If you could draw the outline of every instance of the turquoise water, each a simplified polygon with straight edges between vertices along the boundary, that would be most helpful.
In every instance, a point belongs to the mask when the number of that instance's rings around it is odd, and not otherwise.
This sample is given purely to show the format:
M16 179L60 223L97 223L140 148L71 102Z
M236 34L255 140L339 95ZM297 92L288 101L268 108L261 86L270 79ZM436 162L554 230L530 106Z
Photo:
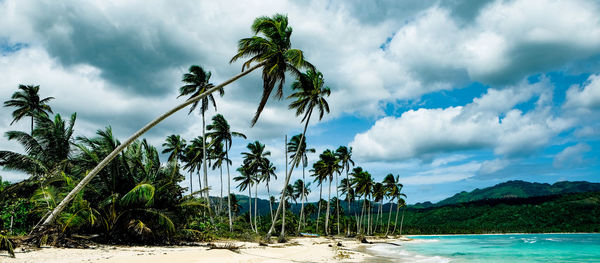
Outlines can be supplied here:
M379 245L372 248L375 253L385 257L394 262L527 262L600 262L600 234L508 234L506 235L467 235L445 236L413 236L414 241L400 242L401 246Z

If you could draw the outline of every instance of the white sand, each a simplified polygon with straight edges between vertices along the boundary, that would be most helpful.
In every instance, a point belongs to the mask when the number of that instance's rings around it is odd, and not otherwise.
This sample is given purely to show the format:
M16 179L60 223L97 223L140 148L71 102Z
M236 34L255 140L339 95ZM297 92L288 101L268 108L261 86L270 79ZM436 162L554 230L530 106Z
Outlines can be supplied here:
M371 256L357 251L362 245L353 239L330 239L321 237L319 238L295 238L290 240L285 244L271 244L266 247L253 243L234 241L228 241L212 242L221 245L231 243L242 247L238 252L222 249L209 249L205 247L127 247L103 246L93 249L44 248L37 250L22 252L19 247L16 252L16 258L9 258L4 254L0 254L0 262L12 263L37 262L55 263L90 262L114 263L118 262L139 263L156 263L160 262L177 263L208 262L330 262L360 262ZM342 243L343 247L337 247L337 241Z

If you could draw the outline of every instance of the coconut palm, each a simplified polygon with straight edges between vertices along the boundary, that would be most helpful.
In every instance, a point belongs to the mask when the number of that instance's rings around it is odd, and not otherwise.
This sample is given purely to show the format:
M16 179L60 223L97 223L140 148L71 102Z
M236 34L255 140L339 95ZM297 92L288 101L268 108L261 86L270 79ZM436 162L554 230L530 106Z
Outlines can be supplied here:
M263 163L263 167L261 167L260 181L265 182L267 191L269 198L269 206L270 210L271 220L273 220L273 209L272 204L273 202L270 193L270 191L269 184L272 176L276 181L277 177L277 176L275 172L276 168L272 162L268 159L266 159Z
M248 208L249 220L251 228L255 231L256 231L253 225L252 216L252 207L251 188L254 183L254 179L251 173L247 170L249 170L247 166L244 165L240 167L236 170L240 173L240 175L233 178L234 181L239 182L237 188L241 191L248 189Z
M36 125L33 131L32 135L21 131L10 131L6 132L6 137L10 140L15 140L24 146L25 154L8 151L0 151L0 165L6 169L20 171L28 174L35 179L44 179L60 173L70 168L70 159L71 147L73 140L72 135L74 130L73 128L76 118L76 114L72 114L69 121L63 120L60 114L56 114L53 120L44 115L36 119Z
M26 116L31 118L31 131L30 135L33 135L34 125L34 118L39 115L48 116L48 112L53 114L51 107L47 103L55 97L47 97L41 100L39 94L39 86L27 85L19 85L18 89L20 90L13 93L10 100L4 102L4 107L16 107L12 114L13 119L11 125Z
M263 67L263 97L252 123L256 123L261 112L265 105L274 86L278 81L282 86L286 71L299 76L300 68L314 68L304 58L303 51L296 49L292 49L290 41L292 30L288 25L287 16L278 14L272 17L262 17L255 19L252 28L256 36L240 40L237 53L230 62L236 61L242 58L250 58L244 64L240 73L222 83L207 90L201 94L191 98L162 114L137 131L114 150L86 175L48 216L41 225L41 230L47 228L74 197L79 192L89 183L96 174L129 145L143 134L174 113L200 100L257 69Z
M186 141L178 135L173 134L167 137L165 142L161 145L166 148L161 152L164 154L169 153L168 161L174 162L176 170L179 170L179 162L185 155Z
M321 120L325 113L329 113L330 109L325 97L329 96L331 92L329 87L324 86L323 74L313 69L310 69L305 73L300 74L297 79L292 85L292 89L296 92L287 97L295 100L289 105L290 109L296 109L296 116L303 115L302 121L305 122L303 131L299 141L306 143L304 137L305 139L306 132L310 119L315 108L319 111L319 120ZM289 184L292 172L295 166L291 166L286 176L284 185ZM299 152L304 147L298 147L296 154L294 155L294 159L299 159L303 156ZM267 234L268 238L274 229L274 222ZM281 207L280 203L274 218L277 219ZM295 165L298 161L292 160Z
M395 180L396 182L395 190L394 194L397 201L396 213L394 227L392 234L395 233L397 222L398 217L399 209L401 206L405 206L405 201L402 197L406 198L405 194L401 192L403 187L403 186L399 181L399 176L396 176ZM403 220L403 215L402 217L402 222Z
M324 165L322 160L319 160L313 164L313 168L309 171L313 174L310 175L315 177L314 182L316 182L319 186L319 199L318 203L321 202L322 198L322 193L323 183L327 178L327 174L323 173L323 170L320 168L324 166ZM317 223L316 232L318 232L319 226L319 221L320 217L321 207L322 206L318 205L317 212Z
M379 182L378 182L373 185L372 193L374 200L375 203L379 203L379 207L374 221L375 228L375 232L377 231L377 227L381 224L380 223L382 212L383 200L385 196L385 189L383 184Z
M288 153L292 153L291 157L292 161L297 161L289 164L293 166L298 167L298 165L302 164L302 182L306 181L305 180L305 169L308 165L307 153L315 153L315 149L311 148L307 149L306 146L306 137L301 142L302 134L298 134L293 136L288 143L287 148ZM300 221L302 221L304 214L304 205L305 201L304 197L301 197ZM298 154L300 158L295 158L296 154ZM298 233L300 230L300 223L298 226ZM304 190L300 188L300 192L304 192ZM301 185L304 186L304 184Z
M210 160L214 161L211 168L214 170L218 168L220 175L220 195L219 202L218 211L222 211L223 207L223 171L222 167L224 163L231 164L231 160L228 159L224 150L224 146L222 143L214 144L212 142L210 147L209 145L209 149L211 149L210 156Z
M319 156L319 160L316 164L316 172L320 174L325 176L325 177L329 182L329 187L327 203L325 223L325 231L328 236L329 234L329 219L330 215L331 187L331 182L333 181L333 177L334 173L338 172L340 168L339 163L334 153L330 150L326 150Z
M338 188L342 195L345 195L348 203L348 210L350 210L350 208L355 199L355 193L354 189L348 179L345 178L341 180L339 188ZM348 223L347 228L348 229L347 233L350 233L350 226ZM348 214L350 218L350 211L348 211ZM355 211L355 219L357 218L356 213Z
M182 82L187 84L179 88L179 97L189 95L189 99L196 97L215 86L209 82L211 75L210 71L206 72L202 67L193 64L189 69L189 73L183 74ZM200 104L199 110L202 116L202 137L207 139L205 131L206 129L205 118L205 114L209 107L209 100L216 112L216 103L213 94L208 94L207 96L191 104L188 114L191 114L197 107ZM202 149L203 149L203 153L202 157L204 186L208 188L207 165L207 158L208 152L206 146L206 140L203 140ZM205 196L207 203L209 202L209 193L207 190ZM219 89L220 96L224 95L224 89Z
M388 221L385 234L386 236L388 235L391 219L393 204L393 202L397 195L398 187L397 189L396 179L393 174L389 173L391 174L386 175L386 176L383 181L383 185L386 192L386 194L390 199L390 205L388 217Z
M363 215L364 215L366 209L367 217L367 228L369 224L370 208L370 198L372 191L373 185L373 181L371 175L360 167L356 167L351 174L353 176L352 180L355 187L355 192L364 198L363 200L363 204L361 212L361 217L360 222L364 223ZM366 233L369 234L368 228Z
M246 139L245 135L239 132L231 131L230 126L224 116L220 114L216 114L212 119L212 123L206 127L209 132L208 135L211 139L211 143L223 143L225 152L225 159L229 160L229 156L228 153L231 148L232 144L232 137L238 137ZM233 231L233 223L232 212L229 198L231 195L230 189L230 185L231 179L230 180L229 162L226 162L227 176L228 209L229 223L230 231Z
M336 156L340 162L343 170L345 171L346 175L346 188L350 189L350 182L348 174L349 173L350 165L354 166L355 164L353 160L352 159L352 147L341 146L335 152ZM351 200L347 199L348 211L347 209L348 215L349 217L350 215L350 201ZM350 235L350 229L348 226L347 231L347 235ZM345 196L348 198L351 196L347 195Z
M303 214L304 206L304 202L306 198L310 192L310 183L305 184L303 180L302 179L298 179L293 185L293 194L294 200L300 199L302 203L297 232L300 232L300 229L304 219L304 212Z
M185 155L184 159L186 160L186 165L183 167L192 173L196 170L200 190L207 188L207 186L203 185L201 177L200 172L202 168L204 151L203 145L203 141L204 141L202 136L197 136L196 138L192 139L185 149ZM192 194L196 192L191 191ZM207 192L206 190L202 192ZM190 176L191 179L191 173Z

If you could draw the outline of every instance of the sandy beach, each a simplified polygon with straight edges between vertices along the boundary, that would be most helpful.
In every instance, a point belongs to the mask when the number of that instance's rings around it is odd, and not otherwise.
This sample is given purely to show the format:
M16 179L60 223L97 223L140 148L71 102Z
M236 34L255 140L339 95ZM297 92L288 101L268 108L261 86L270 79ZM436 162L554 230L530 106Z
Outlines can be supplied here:
M13 263L31 263L35 262L58 263L84 262L115 263L125 262L132 263L144 263L173 262L184 263L207 262L301 262L361 262L366 261L373 256L363 252L370 244L362 244L355 239L333 239L320 237L318 238L294 238L283 244L274 243L267 246L260 246L256 243L233 241L223 241L211 242L219 246L232 245L241 247L236 251L225 249L211 249L207 246L155 247L134 246L130 247L100 245L96 248L88 249L46 248L23 251L20 247L16 251L16 258L10 258L4 254L0 254L0 262ZM374 243L383 242L394 242L399 240L393 239L368 239ZM339 241L343 246L337 246Z

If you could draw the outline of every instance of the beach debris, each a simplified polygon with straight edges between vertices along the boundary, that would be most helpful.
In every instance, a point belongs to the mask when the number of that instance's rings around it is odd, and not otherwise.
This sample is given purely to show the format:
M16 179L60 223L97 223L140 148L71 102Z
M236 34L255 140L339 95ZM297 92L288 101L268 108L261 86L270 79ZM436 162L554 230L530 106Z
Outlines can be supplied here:
M229 242L227 243L221 244L209 243L207 244L209 248L209 250L212 249L223 249L230 250L230 251L238 253L241 247L233 243Z

